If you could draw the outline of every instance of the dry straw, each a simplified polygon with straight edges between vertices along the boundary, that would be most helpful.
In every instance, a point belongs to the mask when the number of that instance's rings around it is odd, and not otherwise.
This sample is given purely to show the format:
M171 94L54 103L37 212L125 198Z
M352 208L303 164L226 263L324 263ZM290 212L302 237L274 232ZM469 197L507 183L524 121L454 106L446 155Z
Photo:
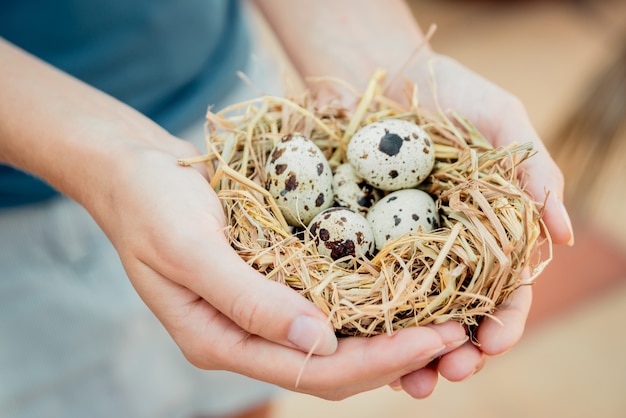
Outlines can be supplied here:
M183 166L204 161L211 176L211 184L223 204L227 219L226 236L241 258L270 279L289 286L310 300L325 312L339 335L371 336L411 326L457 320L472 328L484 317L492 315L519 286L530 284L552 256L542 257L538 250L544 240L550 242L541 219L541 206L524 191L518 165L533 155L532 144L513 144L505 148L493 148L478 131L459 115L427 112L418 106L416 87L408 85L407 105L395 102L383 94L384 71L380 70L373 75L356 108L350 109L331 104L317 107L314 95L309 91L297 98L262 97L228 107L217 113L208 112L206 129L208 153L199 159L179 161ZM266 158L274 145L284 134L298 132L309 136L325 153L333 169L345 160L346 145L358 127L385 118L400 118L416 122L429 132L436 145L436 165L429 178L419 187L436 197L442 227L430 233L412 233L388 243L370 260L354 259L350 269L318 254L304 230L295 230L287 225L277 204L264 188Z

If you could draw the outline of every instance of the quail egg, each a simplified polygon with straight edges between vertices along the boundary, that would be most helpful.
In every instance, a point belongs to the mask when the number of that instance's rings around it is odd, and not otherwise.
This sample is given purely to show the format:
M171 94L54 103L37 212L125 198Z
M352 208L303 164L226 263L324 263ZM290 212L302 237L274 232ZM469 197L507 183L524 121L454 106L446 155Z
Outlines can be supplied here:
M334 260L338 260L345 257L350 256L362 258L367 258L371 257L375 248L374 237L371 227L365 217L350 209L339 207L332 207L316 215L308 226L309 232L314 241L319 254L329 256ZM347 262L340 262L345 265Z
M340 206L349 208L363 215L367 214L371 206L382 197L382 192L366 182L354 172L354 168L348 163L344 163L337 167L333 176L332 184L335 202Z
M436 204L432 197L427 193L418 189L405 189L393 192L387 195L373 206L367 214L367 219L371 226L375 238L376 248L380 250L388 241L393 240L409 232L429 232L438 227L439 221Z
M413 188L422 182L432 171L435 161L435 153L433 144L428 133L418 125L410 121L399 119L384 119L364 126L353 135L347 147L347 160L354 167L357 174L370 184L385 191L393 191L403 189Z
M304 135L295 133L286 135L277 143L270 153L265 167L266 181L266 188L276 201L287 222L293 226L301 226L306 225L319 213L333 204L332 179L332 171L323 153L316 144Z

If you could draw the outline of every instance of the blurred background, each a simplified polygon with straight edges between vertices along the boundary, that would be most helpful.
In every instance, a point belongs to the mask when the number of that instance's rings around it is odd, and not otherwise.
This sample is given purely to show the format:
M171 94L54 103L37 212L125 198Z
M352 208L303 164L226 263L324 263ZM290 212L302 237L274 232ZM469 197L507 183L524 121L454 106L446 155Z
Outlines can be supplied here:
M563 170L566 180L566 202L571 213L577 242L572 248L556 247L553 261L536 282L533 307L525 336L512 351L488 362L482 372L461 384L442 380L430 398L418 401L385 387L339 402L329 402L303 395L287 395L276 409L276 418L443 416L484 417L626 417L626 283L626 0L540 0L532 1L408 0L423 31L433 24L438 26L431 43L435 50L449 55L515 94L524 102L534 125Z

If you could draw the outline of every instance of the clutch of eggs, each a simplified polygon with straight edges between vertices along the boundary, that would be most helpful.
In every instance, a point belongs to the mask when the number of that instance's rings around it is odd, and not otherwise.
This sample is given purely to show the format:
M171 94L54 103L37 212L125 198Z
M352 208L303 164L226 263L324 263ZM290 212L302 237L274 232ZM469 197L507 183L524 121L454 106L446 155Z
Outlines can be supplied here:
M353 135L347 147L347 162L337 167L334 173L320 148L307 137L298 133L289 134L283 137L270 152L265 168L266 188L276 201L288 224L297 227L306 227L319 253L345 264L342 259L349 257L369 258L387 242L413 231L429 232L439 226L436 203L430 195L416 187L428 177L435 164L435 149L428 133L415 123L399 119L385 119L364 126Z

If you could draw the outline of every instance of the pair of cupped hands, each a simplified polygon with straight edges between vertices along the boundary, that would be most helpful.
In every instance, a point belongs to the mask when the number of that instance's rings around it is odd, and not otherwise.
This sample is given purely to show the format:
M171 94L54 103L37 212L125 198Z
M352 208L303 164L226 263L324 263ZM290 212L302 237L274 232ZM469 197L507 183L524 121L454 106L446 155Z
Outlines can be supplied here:
M521 338L533 297L530 286L521 287L504 307L495 313L497 320L486 318L477 329L475 344L468 340L464 327L455 322L403 329L394 334L364 338L354 337L337 340L326 316L310 302L287 287L268 280L239 258L224 236L225 219L222 208L201 167L185 168L177 165L177 159L200 153L188 143L173 137L147 120L140 124L146 140L133 146L127 164L120 162L114 177L128 179L111 185L108 204L85 204L116 247L130 279L139 295L162 323L190 363L200 368L228 370L296 391L335 400L386 385L402 389L415 398L427 397L434 390L439 376L452 381L465 380L481 369L488 358L506 352ZM452 109L468 118L495 145L532 141L538 153L524 163L528 188L538 202L543 202L548 192L544 219L554 244L568 244L573 240L569 219L562 204L563 178L531 124L524 108L518 99L449 58L441 56L432 64L437 80L438 101L442 109ZM435 106L426 88L422 104L427 107Z

